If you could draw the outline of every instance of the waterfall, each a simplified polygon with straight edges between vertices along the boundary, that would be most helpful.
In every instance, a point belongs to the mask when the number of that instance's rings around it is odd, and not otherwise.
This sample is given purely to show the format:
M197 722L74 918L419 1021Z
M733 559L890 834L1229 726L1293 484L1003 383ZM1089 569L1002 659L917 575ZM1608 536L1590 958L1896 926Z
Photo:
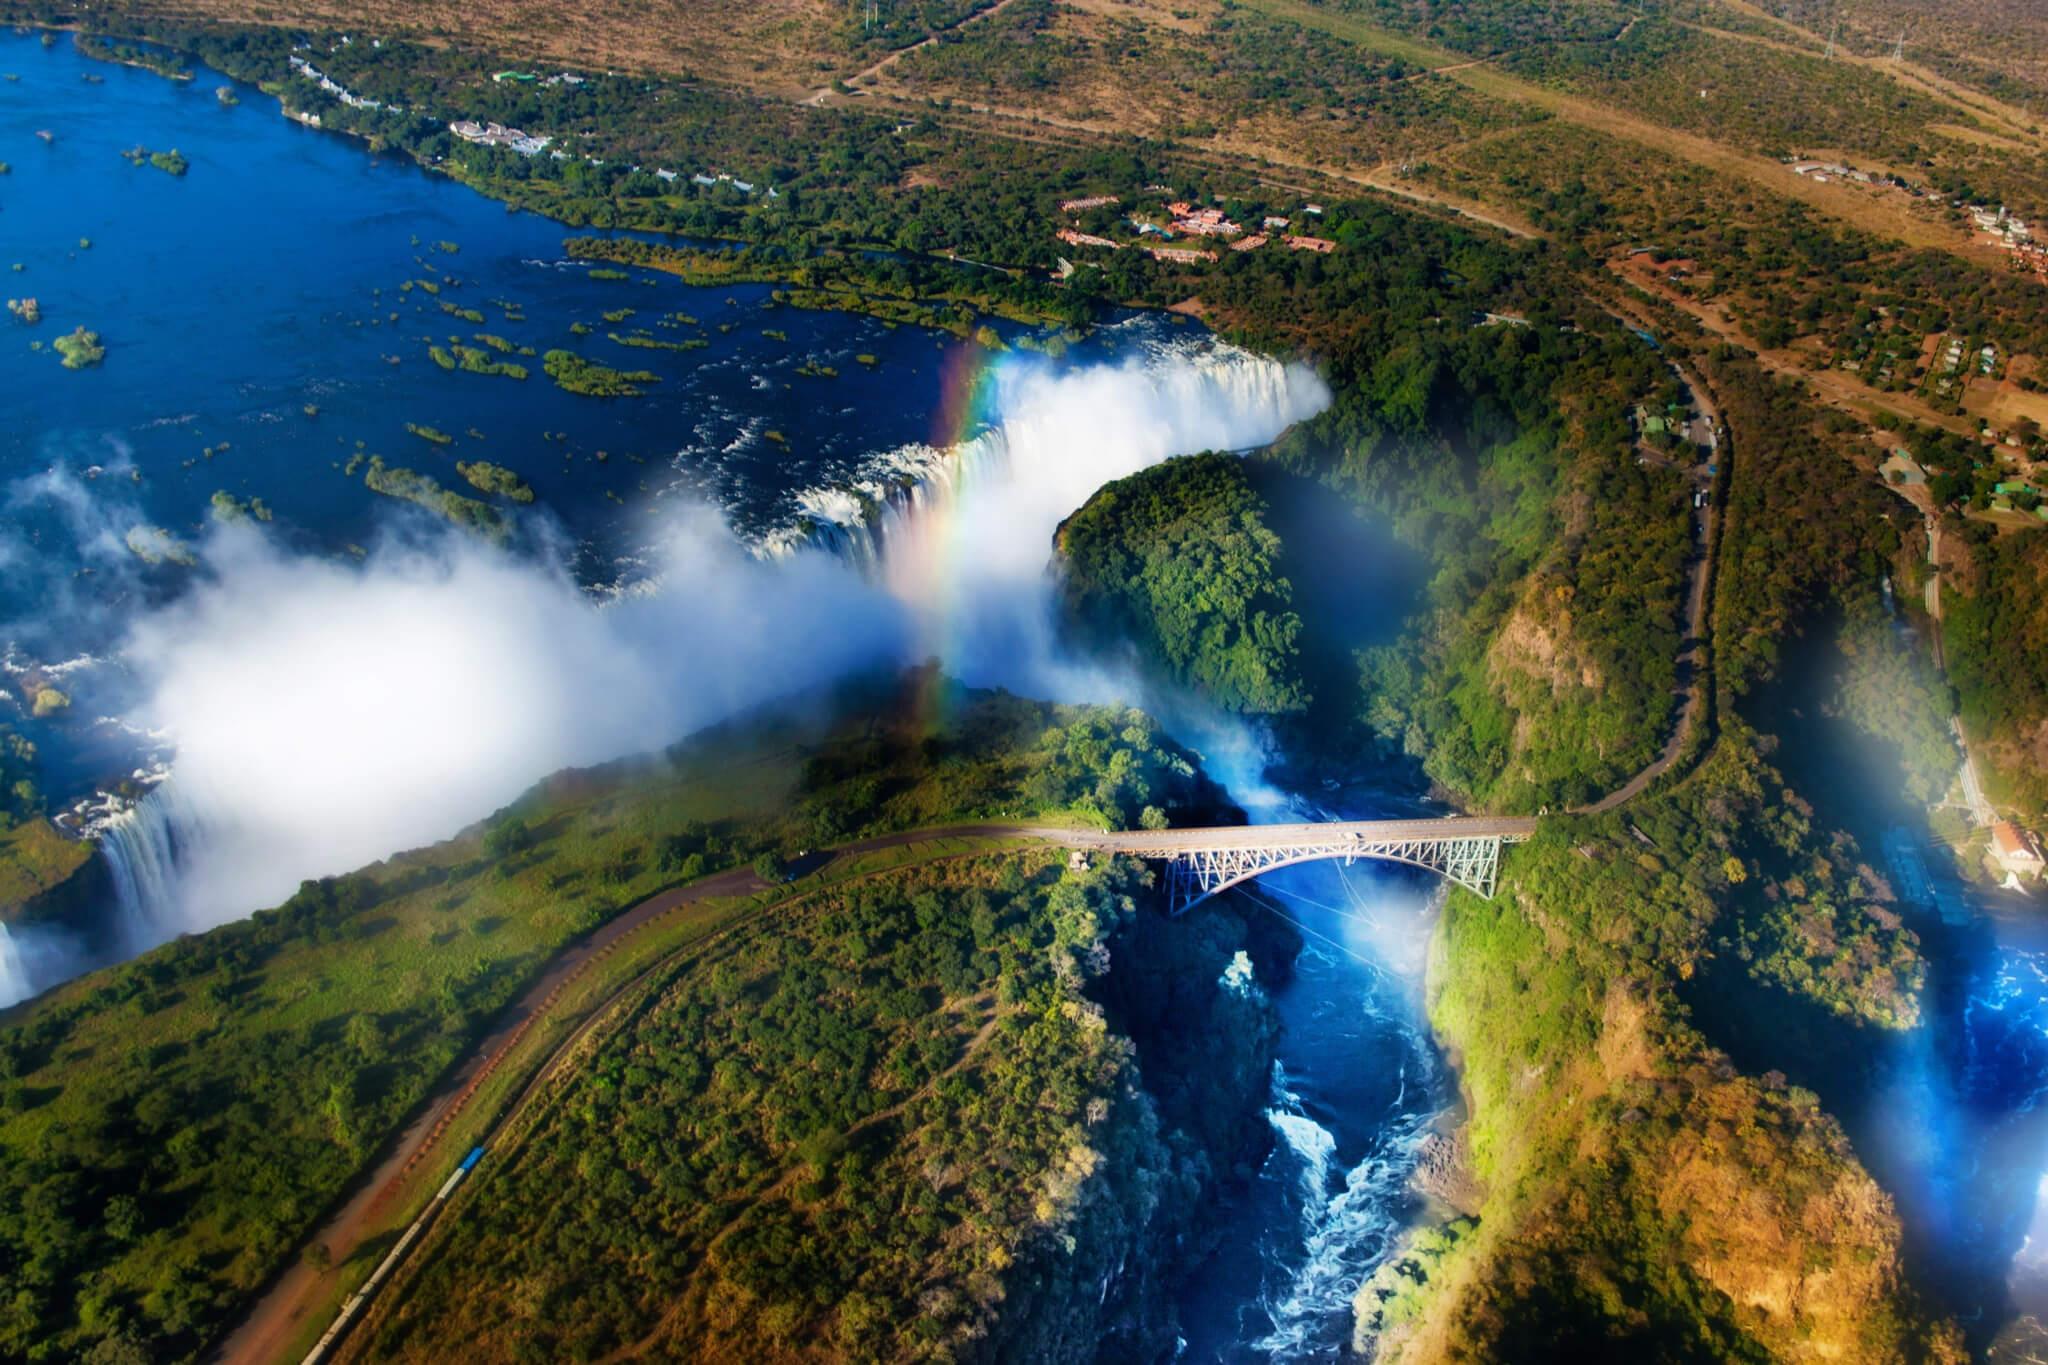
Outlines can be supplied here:
M780 557L820 549L847 559L907 607L922 636L920 654L942 658L950 672L973 685L998 685L1066 701L1130 700L1130 679L1112 677L1059 649L1047 569L1056 528L1104 485L1181 454L1258 447L1328 405L1329 389L1310 371L1204 337L1144 342L1121 364L1061 368L1031 361L1001 363L991 378L994 421L948 448L915 443L873 456L850 484L805 490L794 497L795 520L762 541L762 553Z
M200 842L204 825L199 813L173 779L157 784L136 805L107 821L100 831L100 850L108 865L120 913L119 930L128 951L139 952L178 934L188 926L179 878L181 864Z
M359 567L294 555L266 539L231 541L190 594L137 624L127 651L151 683L140 719L176 743L175 775L100 830L127 953L275 904L307 877L340 873L405 847L448 837L553 770L599 763L713 724L763 700L879 665L936 656L960 679L1068 701L1132 700L1127 682L1059 651L1047 567L1055 528L1104 484L1179 454L1257 446L1326 405L1329 391L1312 372L1204 338L1158 341L1141 326L1121 335L1122 360L1078 366L1004 356L976 389L992 419L949 446L909 445L871 455L850 484L799 494L791 526L749 547L719 518L686 510L663 528L658 568L634 588L597 607L562 568L456 540L376 554Z
M27 962L4 921L0 923L0 1008L11 1006L34 993Z
M951 516L1000 513L980 524L995 533L973 547L978 555L1030 556L1030 570L1040 569L1053 529L1103 485L1176 455L1259 446L1328 405L1329 390L1312 371L1207 338L1146 343L1124 363L1063 370L1036 364L997 373L994 423L944 449L918 442L876 454L848 484L802 490L794 496L794 520L762 541L765 552L783 556L809 546L829 549L898 583L929 572Z

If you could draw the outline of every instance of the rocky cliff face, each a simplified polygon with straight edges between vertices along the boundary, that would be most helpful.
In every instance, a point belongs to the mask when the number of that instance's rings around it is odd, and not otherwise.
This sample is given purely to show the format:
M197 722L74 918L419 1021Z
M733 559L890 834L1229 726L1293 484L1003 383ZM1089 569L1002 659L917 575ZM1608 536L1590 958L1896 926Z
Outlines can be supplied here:
M1299 943L1239 916L1225 901L1208 903L1178 921L1147 911L1124 923L1109 941L1109 968L1094 990L1108 1025L1129 1040L1128 1083L1099 1128L1088 1170L1061 1236L1047 1240L1009 1280L1003 1313L979 1355L1002 1360L1163 1360L1171 1357L1178 1329L1174 1295L1180 1278L1212 1249L1216 1232L1208 1217L1220 1189L1254 1176L1271 1141L1264 1115L1278 1027L1270 1003L1244 968L1255 960L1264 974L1285 969Z
M0 833L0 923L15 924L71 918L111 899L112 890L105 863L92 843L67 838L40 817Z
M1472 1116L1465 1135L1483 1194L1470 1217L1426 1231L1358 1296L1359 1346L1379 1361L1414 1365L1456 1360L1960 1361L1954 1326L1929 1319L1904 1278L1897 1213L1814 1095L1775 1076L1747 1077L1699 1031L1680 991L1691 938L1743 913L1738 897L1700 895L1705 876L1664 880L1637 839L1607 823L1587 822L1516 853L1495 902L1453 894L1434 947L1430 976L1431 1020L1458 1056ZM1663 834L1649 803L1633 817Z

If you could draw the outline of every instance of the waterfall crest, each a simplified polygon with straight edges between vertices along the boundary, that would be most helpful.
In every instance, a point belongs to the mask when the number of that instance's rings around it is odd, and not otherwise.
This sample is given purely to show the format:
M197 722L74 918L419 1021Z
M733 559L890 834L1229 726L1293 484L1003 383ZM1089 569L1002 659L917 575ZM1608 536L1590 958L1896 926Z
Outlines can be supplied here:
M998 376L995 422L945 449L917 442L877 454L849 483L803 490L794 496L794 519L762 539L762 551L779 557L815 547L834 552L869 572L880 572L898 590L933 572L946 547L936 543L961 517L1001 510L977 528L994 532L974 543L977 556L995 555L1008 567L1022 554L1035 573L1057 524L1105 484L1176 455L1259 446L1328 405L1330 392L1315 372L1206 337L1146 342L1126 362L1061 371L1037 366Z
M181 866L203 843L206 823L199 810L173 778L156 785L129 809L106 821L99 832L99 849L109 868L120 915L118 929L125 952L141 952L195 926L188 922L180 874Z

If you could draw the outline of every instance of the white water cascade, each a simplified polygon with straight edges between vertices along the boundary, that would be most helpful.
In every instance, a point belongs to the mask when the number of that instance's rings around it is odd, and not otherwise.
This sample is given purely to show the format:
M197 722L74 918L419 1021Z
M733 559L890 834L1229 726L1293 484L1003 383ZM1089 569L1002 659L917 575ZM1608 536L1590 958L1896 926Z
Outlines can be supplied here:
M156 785L130 809L104 823L99 836L101 853L108 865L120 913L119 932L124 951L139 953L195 926L184 903L184 889L179 875L180 861L204 844L205 819L173 779Z
M1102 486L1177 455L1260 446L1329 404L1329 389L1314 372L1205 337L1144 344L1120 364L1061 370L1036 363L996 371L993 423L947 450L917 443L878 456L851 486L809 490L799 495L800 521L766 543L769 552L787 554L808 545L829 548L862 568L910 608L921 632L921 647L969 683L1002 684L1061 700L1105 700L1104 682L1055 647L1047 572L1055 529Z
M1301 1166L1301 1255L1276 1292L1269 1291L1262 1305L1273 1326L1251 1346L1276 1361L1318 1354L1334 1323L1348 1323L1353 1299L1363 1282L1398 1243L1402 1230L1401 1213L1424 1140L1431 1130L1434 1114L1426 1110L1393 1113L1362 1159L1344 1173L1342 1189L1330 1190L1330 1169L1336 1157L1335 1137L1301 1110L1299 1100L1276 1085L1275 1105L1266 1118Z
M0 1008L5 1008L33 994L33 984L25 956L5 924L0 922Z
M117 890L129 952L275 904L303 879L342 872L403 848L450 836L550 772L650 748L774 698L880 663L939 657L955 676L1062 700L1131 699L1127 684L1057 649L1047 570L1055 528L1102 485L1178 454L1258 446L1328 404L1328 389L1312 372L1206 338L1157 340L1140 327L1119 362L1064 367L1008 356L987 377L993 422L949 450L915 445L876 455L855 486L800 495L805 522L748 552L710 515L671 517L653 579L598 606L555 564L522 560L460 539L388 548L354 567L289 554L257 533L219 537L207 554L215 575L181 602L139 623L128 654L154 693L137 722L173 738L176 774L108 828L101 841Z

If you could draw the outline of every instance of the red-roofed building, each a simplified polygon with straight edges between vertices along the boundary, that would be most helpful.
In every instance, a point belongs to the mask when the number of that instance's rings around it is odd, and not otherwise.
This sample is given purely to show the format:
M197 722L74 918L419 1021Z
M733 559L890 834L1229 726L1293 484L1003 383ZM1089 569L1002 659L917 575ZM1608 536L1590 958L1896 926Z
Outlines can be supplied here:
M2041 874L2047 865L2030 836L2009 821L1999 821L1992 826L1992 850L2002 867L2009 873Z
M1121 243L1099 236L1080 232L1072 229L1061 229L1057 234L1059 239L1072 245L1079 246L1103 247L1111 249L1120 249Z
M1331 240L1308 236L1291 236L1285 239L1288 247L1294 250L1305 250L1325 254L1334 251L1336 243Z

